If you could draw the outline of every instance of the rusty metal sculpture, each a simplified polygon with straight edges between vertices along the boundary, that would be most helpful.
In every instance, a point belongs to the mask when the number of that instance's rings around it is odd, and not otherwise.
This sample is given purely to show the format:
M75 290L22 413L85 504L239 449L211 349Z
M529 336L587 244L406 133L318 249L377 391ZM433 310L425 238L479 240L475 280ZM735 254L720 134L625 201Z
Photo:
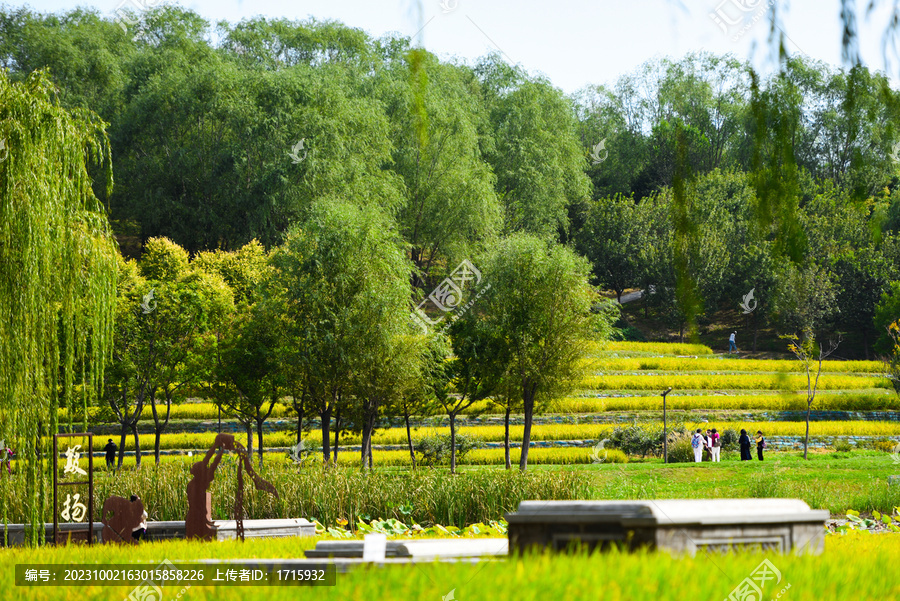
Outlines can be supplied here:
M245 447L234 439L233 435L220 433L203 459L197 462L191 467L192 479L187 485L188 505L188 513L186 519L186 538L199 538L213 541L216 537L216 529L212 521L211 508L211 493L207 490L214 479L216 470L226 449L235 452L238 456L237 489L235 495L234 512L237 534L244 541L243 514L243 474L244 468L250 474L257 489L266 491L278 498L279 496L273 485L256 474L252 467ZM215 459L209 463L215 454Z
M111 496L104 501L101 513L101 521L104 525L102 532L102 543L137 544L138 540L132 537L133 530L139 527L143 519L144 506L140 499L133 502L122 497L116 496Z

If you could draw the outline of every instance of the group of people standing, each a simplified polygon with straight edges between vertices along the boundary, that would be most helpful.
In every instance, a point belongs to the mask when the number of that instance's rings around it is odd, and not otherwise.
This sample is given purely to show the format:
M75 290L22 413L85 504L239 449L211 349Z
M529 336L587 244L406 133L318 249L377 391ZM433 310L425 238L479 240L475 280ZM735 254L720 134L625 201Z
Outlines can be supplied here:
M752 460L751 447L751 440L746 430L742 429L740 433L739 442L741 453L741 461L747 461ZM766 446L766 443L762 432L758 430L756 434L755 439L757 450L758 460L763 462L763 451Z
M704 451L711 462L720 462L721 442L719 432L714 428L707 430L705 436L699 428L692 436L691 444L694 454L695 462L701 462Z
M721 440L720 435L715 428L707 429L705 435L699 427L692 436L691 443L695 462L702 462L704 452L709 460L713 462L720 462L721 450ZM751 449L751 440L746 430L742 429L738 440L740 448L742 461L752 460ZM757 431L755 440L757 448L758 459L763 462L763 449L767 446L761 431Z

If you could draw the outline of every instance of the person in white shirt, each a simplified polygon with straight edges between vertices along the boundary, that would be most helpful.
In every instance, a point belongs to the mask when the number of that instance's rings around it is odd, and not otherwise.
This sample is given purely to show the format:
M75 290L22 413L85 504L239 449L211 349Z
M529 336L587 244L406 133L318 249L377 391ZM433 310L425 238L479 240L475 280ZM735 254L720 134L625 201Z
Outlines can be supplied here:
M714 427L711 432L710 440L711 460L713 462L720 462L720 456L721 446L720 435Z
M729 353L736 352L737 352L736 341L736 332L732 332L730 335L729 340Z
M142 512L142 518L140 522L137 527L133 528L132 535L133 538L139 541L144 537L146 533L148 514L145 509ZM132 502L138 501L139 497L135 495L131 495L130 500Z
M691 441L691 445L693 450L695 462L700 463L702 460L702 455L704 448L704 438L702 434L700 429L696 429L698 430L693 434Z

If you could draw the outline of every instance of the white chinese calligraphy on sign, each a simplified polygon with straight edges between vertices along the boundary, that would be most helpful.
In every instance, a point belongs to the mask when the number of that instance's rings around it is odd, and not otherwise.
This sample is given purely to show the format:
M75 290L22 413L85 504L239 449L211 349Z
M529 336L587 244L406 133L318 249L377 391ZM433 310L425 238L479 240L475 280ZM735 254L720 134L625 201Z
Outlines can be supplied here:
M81 468L78 463L80 458L81 453L79 451L82 445L76 445L73 447L68 447L65 454L67 459L64 469L64 473L75 473L83 475L87 475L87 472Z
M72 494L67 494L64 507L60 514L62 518L68 521L70 519L75 522L83 522L86 512L86 506L80 502L80 494L74 494L74 499Z

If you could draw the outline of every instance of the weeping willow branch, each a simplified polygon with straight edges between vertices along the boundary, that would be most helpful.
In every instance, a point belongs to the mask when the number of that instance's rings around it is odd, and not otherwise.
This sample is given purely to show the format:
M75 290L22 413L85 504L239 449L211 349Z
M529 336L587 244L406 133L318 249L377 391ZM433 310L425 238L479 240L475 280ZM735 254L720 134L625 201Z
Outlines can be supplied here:
M27 497L22 499L32 525L31 542L36 544L43 536L45 480L41 475L49 446L46 437L58 430L57 411L61 403L72 414L76 387L83 408L98 391L111 341L115 303L117 251L103 207L94 193L91 167L108 195L112 187L110 152L104 124L94 113L82 110L67 111L59 106L48 74L36 71L23 83L11 83L6 72L0 70L0 141L5 141L6 154L0 162L0 439L12 442L19 458L17 477L26 479ZM0 509L0 519L7 522L6 507ZM0 478L0 487L9 486L9 478Z

